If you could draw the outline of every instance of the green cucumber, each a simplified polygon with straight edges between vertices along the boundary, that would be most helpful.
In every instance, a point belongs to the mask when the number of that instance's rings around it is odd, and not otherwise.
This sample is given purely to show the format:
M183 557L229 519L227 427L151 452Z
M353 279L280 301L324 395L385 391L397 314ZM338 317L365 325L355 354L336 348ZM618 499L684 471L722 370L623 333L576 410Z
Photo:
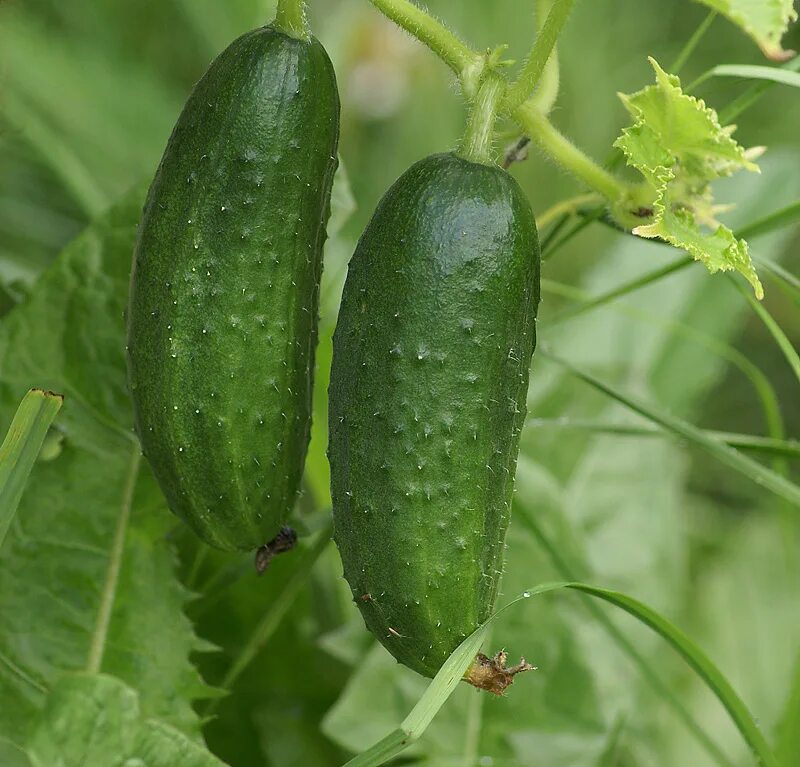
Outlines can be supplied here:
M295 39L269 26L238 37L211 65L190 96L170 138L146 201L135 251L128 311L129 380L139 441L171 508L211 545L225 550L253 550L279 535L297 494L310 435L311 401L323 246L337 156L339 101L333 66L319 41Z
M433 676L460 642L492 614L500 583L520 434L525 417L530 364L535 345L540 255L535 219L517 182L502 169L472 162L450 153L423 159L404 174L383 198L351 261L335 336L330 391L330 456L336 541L352 593L369 629L400 662L425 676Z

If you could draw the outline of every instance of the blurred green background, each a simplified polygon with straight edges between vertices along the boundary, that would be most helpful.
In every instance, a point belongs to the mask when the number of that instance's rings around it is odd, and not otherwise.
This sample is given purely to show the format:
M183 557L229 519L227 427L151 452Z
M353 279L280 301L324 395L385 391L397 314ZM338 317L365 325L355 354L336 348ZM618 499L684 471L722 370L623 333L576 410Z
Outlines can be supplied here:
M800 695L800 563L797 513L703 454L660 437L613 436L532 423L525 433L504 595L569 574L636 595L678 623L710 653L750 705L769 737L776 736L793 688ZM182 103L214 55L239 34L272 18L273 6L262 0L71 0L20 0L0 5L0 313L21 301L67 242L126 191L151 177ZM653 690L622 645L628 641L698 726L711 735L733 765L752 763L725 713L666 647L626 619L613 615L611 629L573 595L528 602L497 625L494 642L540 666L501 700L487 700L460 689L408 759L432 765L552 767L716 764L663 696ZM745 367L755 365L768 377L781 405L788 436L800 436L798 383L770 336L729 280L695 267L572 322L548 324L569 302L545 289L540 326L541 343L611 383L707 428L764 435L764 417ZM267 649L205 728L208 742L231 765L337 765L396 726L424 689L424 681L394 663L366 634L342 584L336 554L330 550ZM347 260L380 195L415 159L453 147L462 131L464 107L445 65L360 0L316 0L311 3L312 26L331 54L339 76L343 114L341 153L353 193L339 211L353 210L327 251L315 436L308 469L309 508L325 508L324 396L330 339ZM579 1L560 45L562 90L552 119L594 158L603 159L627 119L616 93L636 91L652 80L648 54L667 68L708 11L690 0ZM800 198L800 97L795 90L775 88L740 118L736 136L744 146L766 145L761 176L738 177L719 186L719 199L739 203L725 221L740 226ZM597 294L676 258L674 250L618 234L598 224L586 229L546 265L543 277ZM280 562L254 597L252 581L234 583L222 599L207 594L189 608L201 634L223 650L196 658L210 683L218 682L231 655L290 574L291 563ZM522 59L534 35L533 0L430 0L428 6L477 48L508 42L510 57ZM535 361L529 403L531 416L639 424L617 405L539 359ZM727 21L718 18L682 74L687 83L717 63L764 63L759 49ZM539 212L580 190L579 184L533 153L513 170ZM751 242L751 251L800 270L800 234L796 227ZM766 305L796 345L800 340L797 303L768 280ZM721 108L747 85L735 80L707 81L699 95ZM193 545L178 533L178 543L188 559ZM797 28L785 40L786 47L800 47Z

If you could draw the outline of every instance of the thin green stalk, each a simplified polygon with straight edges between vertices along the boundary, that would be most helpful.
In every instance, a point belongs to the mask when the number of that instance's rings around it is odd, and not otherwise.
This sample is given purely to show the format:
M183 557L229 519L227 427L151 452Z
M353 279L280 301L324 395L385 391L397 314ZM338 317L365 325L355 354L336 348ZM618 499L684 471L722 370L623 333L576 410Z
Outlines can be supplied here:
M765 307L744 289L733 279L733 283L745 297L753 310L769 331L792 369L799 383L800 381L800 356L782 329Z
M478 763L480 749L484 702L487 696L483 694L472 695L469 701L465 727L464 746L462 757L462 767L475 767ZM484 642L486 646L491 646L494 625L490 625L487 631Z
M746 376L753 386L761 404L766 428L770 438L781 441L785 438L785 428L777 395L767 376L747 356L728 344L706 335L690 325L674 320L666 321L628 306L615 304L615 308L638 321L645 322L668 328L704 347L736 367ZM576 301L590 302L585 292L580 289L555 283L550 280L542 280L542 288ZM627 284L624 288L611 291L618 298L655 281L646 277ZM778 473L785 473L785 467L782 460L776 458L772 468ZM661 269L649 274L664 277ZM601 303L595 303L595 309Z
M332 529L330 525L318 533L315 541L295 570L290 579L265 613L231 666L220 684L221 688L229 690L273 635L282 620L310 576L312 568L327 547L331 538ZM210 715L217 707L221 699L214 699L203 714Z
M706 451L722 463L730 467L760 486L800 508L800 486L771 470L720 441L709 436L700 429L685 421L629 395L624 394L546 350L540 350L539 355L554 362L567 370L573 375L609 397L689 443Z
M418 6L408 0L369 0L375 7L394 22L430 48L439 57L464 81L476 81L483 67L484 58L463 42L443 24Z
M490 72L479 87L477 95L473 103L466 131L458 151L459 156L470 161L483 164L492 164L492 150L494 131L497 118L499 104L505 89L505 84L502 78L493 72Z
M719 118L722 125L728 124L749 108L759 101L764 94L777 84L773 81L759 81L751 86L723 109L719 113ZM783 65L783 68L795 71L800 71L800 57L796 57L795 59Z
M666 70L672 74L678 75L680 71L685 65L690 57L693 53L704 36L711 26L717 15L717 10L711 10L686 43L671 66Z
M601 434L636 437L663 437L667 436L663 430L655 427L628 425L600 421L562 418L548 419L533 418L526 422L526 427L541 428L549 427L591 432ZM800 441L780 439L755 435L734 433L711 430L702 430L709 436L725 443L731 447L743 450L795 459L800 459Z
M592 192L575 196L561 201L555 204L537 216L537 224L541 230L551 224L555 219L559 219L563 216L575 215L582 206L591 205L596 205L602 201L598 194Z
M551 226L549 231L542 237L540 245L542 254L546 253L549 249L552 243L569 221L571 217L570 213L565 213ZM541 235L541 227L540 225L540 237Z
M622 296L632 293L676 272L681 271L695 262L691 257L684 257L662 267L656 269L587 301L576 307L563 311L548 321L548 325L556 325L586 313L609 303Z
M574 0L555 0L535 42L531 52L518 79L508 90L503 106L507 112L513 112L529 99L539 83L540 79L574 4Z
M556 129L546 116L537 111L533 104L527 103L514 110L513 117L546 155L575 176L590 188L596 191L612 203L622 200L628 194L628 188L625 183L606 171L573 144Z
M210 551L210 547L199 541L191 567L187 576L185 584L188 589L194 590L202 567Z
M793 224L800 223L800 201L797 201L764 217L744 227L737 232L737 236L741 238L747 239L776 230L784 226L789 226Z
M552 53L545 66L536 88L530 100L539 112L546 115L550 113L557 99L560 87L560 70L557 45L555 46ZM536 6L537 18L537 32L540 32L548 16L553 0L537 0Z
M800 305L800 279L788 271L780 265L762 256L759 256L754 259L758 267L766 270L779 287L791 300Z
M124 550L125 541L141 459L141 451L138 444L133 447L127 478L125 482L113 540L109 556L108 566L94 630L92 634L86 669L90 673L99 673L101 669L113 607L115 601Z
M278 0L277 11L274 26L288 35L301 40L307 40L310 36L310 32L305 12L305 0Z
M542 261L550 260L557 252L582 231L595 221L601 219L605 212L605 206L600 206L581 220L577 222L569 231L554 243L552 245L548 242L542 249Z

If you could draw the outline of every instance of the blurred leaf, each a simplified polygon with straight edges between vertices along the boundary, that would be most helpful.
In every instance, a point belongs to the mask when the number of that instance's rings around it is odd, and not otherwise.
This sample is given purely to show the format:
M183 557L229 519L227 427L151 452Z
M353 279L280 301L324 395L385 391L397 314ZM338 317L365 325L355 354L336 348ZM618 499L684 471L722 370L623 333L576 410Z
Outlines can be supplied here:
M182 609L189 596L173 577L174 556L164 537L174 522L152 477L140 461L140 449L130 430L132 418L126 390L124 312L134 236L143 196L137 189L72 243L42 277L28 300L10 313L0 325L0 418L7 419L20 393L33 381L68 394L59 424L65 440L58 458L37 464L0 556L0 614L12 617L0 626L0 734L18 745L28 723L43 703L43 692L64 671L92 667L113 674L137 689L145 716L155 716L198 738L199 724L190 700L210 694L188 659L191 652L208 648L195 637Z
M749 65L719 65L709 70L708 76L744 78L748 79L765 80L794 87L800 87L800 73L776 67Z
M793 0L761 0L755 3L750 0L699 0L704 4L720 12L755 40L769 58L780 60L791 57L791 52L784 51L781 45L781 39L796 16L793 6Z
M693 585L689 613L692 635L702 634L704 647L711 653L716 664L757 713L761 732L778 734L781 722L794 715L792 698L796 693L796 667L800 642L800 564L796 555L796 544L787 537L787 530L778 517L762 507L740 525L726 527L721 533L711 528L709 535L723 535L717 555L707 562ZM681 695L700 725L719 734L739 764L751 763L727 716L717 706L710 706L707 691L697 678L693 676L684 678ZM695 765L702 757L695 747L672 725L663 732L664 765ZM709 501L704 506L695 504L693 513L702 516L710 511ZM785 764L797 764L796 757Z
M576 368L569 363L549 353L539 352L569 370L574 375L639 414L689 442L707 451L719 460L758 484L770 490L800 508L800 488L792 482L740 453L719 440L688 423L654 407L624 394L603 383L591 375Z
M29 742L30 757L34 767L104 767L132 765L147 765L151 767L222 767L222 763L177 730L157 720L143 716L136 691L114 678L104 675L71 674L61 678L50 693Z
M63 398L59 395L33 388L23 399L15 415L0 449L0 547L3 542L15 515L27 481L50 426L62 404Z
M758 170L747 154L730 136L731 131L720 126L716 113L697 99L682 92L679 78L666 74L651 57L658 84L621 98L635 121L633 126L625 129L615 145L623 151L629 164L641 172L654 191L653 216L651 223L635 226L632 233L647 238L659 238L687 252L706 266L711 273L735 269L748 279L760 299L763 291L752 263L746 242L736 239L732 231L715 220L720 208L714 205L709 182L741 169ZM713 234L702 231L701 225L714 229Z
M777 762L752 715L725 677L707 655L683 632L649 607L629 596L614 591L578 583L571 583L566 586L607 601L632 615L656 632L675 649L711 689L730 714L740 732L763 767L777 767Z

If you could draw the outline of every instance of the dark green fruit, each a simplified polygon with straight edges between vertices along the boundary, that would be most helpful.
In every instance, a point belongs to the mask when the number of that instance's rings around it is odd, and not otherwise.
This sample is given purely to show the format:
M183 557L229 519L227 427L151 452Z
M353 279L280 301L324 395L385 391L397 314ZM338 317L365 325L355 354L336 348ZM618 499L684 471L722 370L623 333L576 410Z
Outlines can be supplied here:
M336 539L343 561L345 576L368 627L399 661L424 675L433 676L461 641L491 615L500 583L520 433L523 426L539 296L539 247L534 216L518 184L503 170L442 153L418 162L385 194L351 261L335 336L330 395L330 455Z
M174 129L149 192L135 252L128 315L129 376L141 444L172 510L189 523L205 541L222 549L254 550L278 534L296 498L310 433L311 401L322 257L339 134L339 102L333 67L317 40L297 40L267 26L239 37L215 60L192 93Z

